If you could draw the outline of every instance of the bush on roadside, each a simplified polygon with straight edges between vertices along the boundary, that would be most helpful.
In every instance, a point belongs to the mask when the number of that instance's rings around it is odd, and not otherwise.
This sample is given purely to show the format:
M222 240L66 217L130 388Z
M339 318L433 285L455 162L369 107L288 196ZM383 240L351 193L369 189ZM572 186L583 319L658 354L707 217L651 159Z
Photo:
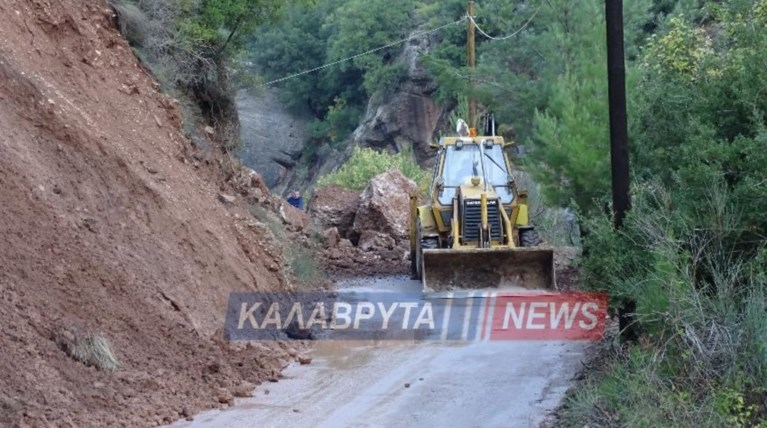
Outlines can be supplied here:
M563 417L566 426L767 426L767 317L767 282L764 271L767 254L764 247L744 245L748 222L741 220L742 209L723 184L710 184L710 198L699 202L696 210L680 210L671 192L658 185L645 185L635 190L634 206L621 231L616 234L608 218L595 219L588 224L590 234L585 246L589 255L583 262L584 283L589 287L610 293L614 302L629 300L636 302L636 319L642 334L638 344L628 346L612 355L606 372L592 374L585 386L571 396Z
M306 248L296 245L292 245L287 249L288 265L290 272L300 283L309 284L320 280L324 277L324 272L317 260L315 252L310 248Z
M385 152L381 152L368 148L355 147L351 156L338 170L319 179L318 186L336 185L352 190L364 190L373 177L395 167L406 177L416 182L421 190L425 191L429 183L429 174L418 165L409 151L404 151L394 155Z

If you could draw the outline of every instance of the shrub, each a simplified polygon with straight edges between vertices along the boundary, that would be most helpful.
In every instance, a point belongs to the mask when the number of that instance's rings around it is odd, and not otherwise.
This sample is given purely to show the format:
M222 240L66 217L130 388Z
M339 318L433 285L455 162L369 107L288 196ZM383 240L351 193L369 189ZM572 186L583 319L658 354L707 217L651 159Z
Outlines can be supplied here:
M609 292L615 301L630 299L637 303L635 318L642 333L640 342L612 356L612 364L605 373L593 375L585 387L570 398L565 415L566 426L594 426L767 426L764 398L767 393L767 323L764 316L767 305L767 282L763 273L765 249L740 240L749 222L741 220L739 204L720 182L709 185L710 198L698 201L696 209L680 210L677 195L661 186L652 184L639 186L634 192L634 206L619 234L614 231L608 217L591 220L586 248L588 254L583 263L585 283L588 287Z
M289 246L288 262L289 270L298 281L302 283L309 283L319 281L324 275L323 271L316 259L315 254L311 249L306 248L296 245Z
M95 367L102 370L113 370L119 367L119 363L115 355L107 338L99 334L89 333L85 334L68 330L59 333L61 334L57 337L57 342L64 352L72 358L86 365Z
M523 171L517 170L514 175L520 190L527 190L530 220L540 235L547 244L554 246L581 246L580 226L576 220L576 216L574 212L568 209L550 206L544 203L541 186L533 180L530 174Z
M373 177L395 167L405 176L416 182L421 190L425 191L428 185L429 175L426 171L420 168L409 151L404 151L394 155L383 152L379 152L369 148L355 147L351 157L336 171L319 179L318 186L337 185L352 190L363 190Z

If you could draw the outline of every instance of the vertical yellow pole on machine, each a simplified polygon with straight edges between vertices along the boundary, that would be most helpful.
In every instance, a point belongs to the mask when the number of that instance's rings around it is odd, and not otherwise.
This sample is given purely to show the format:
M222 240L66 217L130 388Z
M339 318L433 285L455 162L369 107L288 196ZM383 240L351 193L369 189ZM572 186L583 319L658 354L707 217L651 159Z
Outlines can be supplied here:
M476 58L475 53L475 27L473 19L475 6L473 1L469 1L467 8L467 65L470 69L472 74L475 67ZM468 100L468 124L469 128L476 128L476 109L477 111L476 101L471 94ZM473 75L472 77L471 85L473 90Z
M451 226L452 228L452 233L453 239L452 248L456 249L460 247L459 230L459 215L458 198L454 196L453 201L453 217Z
M483 248L486 242L490 242L489 235L488 219L487 200L487 194L484 192L482 192L480 201L481 211L481 228L482 238L481 244Z
M413 194L409 194L409 223L411 260L415 260L415 254L417 247L418 243L416 243L416 230L417 202L417 196Z

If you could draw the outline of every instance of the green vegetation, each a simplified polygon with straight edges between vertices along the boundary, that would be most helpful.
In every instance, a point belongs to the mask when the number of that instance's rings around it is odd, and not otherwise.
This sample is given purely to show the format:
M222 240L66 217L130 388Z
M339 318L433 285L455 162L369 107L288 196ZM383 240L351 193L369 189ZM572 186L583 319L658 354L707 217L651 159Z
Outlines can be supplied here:
M585 241L584 278L586 287L609 292L616 303L635 301L640 340L613 353L606 369L590 376L585 387L573 395L563 418L567 426L767 426L767 319L764 314L767 307L767 240L767 130L765 126L767 69L762 58L767 45L767 1L728 0L697 8L689 7L662 20L630 67L634 79L630 87L632 164L634 175L633 208L619 234L613 230L609 218L599 215L584 225L590 233ZM597 197L591 204L595 213L606 199Z
M292 4L288 6L283 20L265 28L254 35L249 45L257 69L268 79L276 79L343 59L406 37L415 25L412 18L414 3L407 0L318 0L312 4ZM290 107L309 111L318 119L309 127L313 144L329 143L334 144L344 140L356 126L370 97L374 95L386 97L396 91L405 74L405 67L395 60L402 46L395 46L330 67L304 77L287 80L282 84L284 99Z
M428 188L430 176L416 164L410 152L406 151L393 155L368 148L355 147L352 156L335 172L320 178L317 184L319 186L336 185L353 190L363 190L368 184L371 178L392 168L396 168L406 177L416 182L424 192Z
M237 115L231 83L231 73L242 68L241 58L244 51L245 41L259 26L277 19L284 3L280 0L160 0L150 1L128 0L109 0L117 13L121 30L134 48L137 54L160 81L164 89L182 98L188 97L194 101L196 109L187 109L185 116L195 117L191 113L198 108L204 119L219 128L225 150L229 151L235 148L239 140Z
M610 188L607 92L603 0L554 1L478 2L477 22L490 34L508 34L538 11L532 23L509 41L488 41L478 37L478 68L473 72L463 66L463 28L451 28L427 62L440 85L439 98L454 101L472 93L500 119L502 133L528 145L529 158L526 165L549 204L577 208L586 222L585 258L582 262L585 286L610 293L614 304L635 301L640 336L638 344L623 346L607 359L607 367L591 375L584 388L572 396L562 422L569 426L765 426L767 387L766 261L767 209L767 142L764 52L767 46L767 0L728 0L709 2L664 0L624 2L632 158L634 207L622 231L616 234L608 217ZM440 19L460 14L465 2L449 0L433 10ZM553 221L547 228L556 230L562 223L541 214L540 219Z
M542 187L542 192L548 203L560 206L577 206L590 213L602 209L594 204L594 199L609 192L609 158L603 155L609 148L607 121L608 117L605 34L603 16L604 0L569 1L565 0L531 1L485 1L477 3L477 24L489 34L502 36L521 29L516 36L504 41L490 41L481 35L477 36L477 67L474 72L465 66L465 29L457 27L446 30L445 39L427 60L427 64L439 84L438 96L442 99L458 99L471 93L489 110L495 113L502 134L527 146L529 155L526 167ZM625 1L627 51L632 56L638 52L643 26L652 21L649 0ZM466 2L452 0L442 5L443 14L460 14ZM630 82L636 79L630 74Z
M607 87L603 0L484 0L477 3L477 24L494 36L520 31L509 40L493 41L477 36L478 68L465 68L465 26L450 26L440 32L440 43L423 59L438 85L437 100L458 107L451 120L464 115L469 94L497 116L502 134L528 146L527 169L540 186L530 186L533 195L541 194L549 205L578 210L586 235L582 264L585 287L610 293L614 305L635 302L639 342L616 347L601 370L589 375L584 387L572 395L561 423L573 426L765 426L767 390L767 248L767 154L766 97L767 0L631 0L624 3L634 207L620 232L614 230L608 217L610 190ZM250 60L267 81L324 65L405 38L412 30L436 28L464 15L466 0L320 0L288 3L272 0L166 0L153 2L113 0L125 34L163 82L194 94L203 113L220 120L232 111L226 70ZM406 70L397 60L401 44L280 83L287 105L314 114L305 157L312 158L321 144L338 145L347 140L372 97L387 97L397 90ZM425 188L429 178L407 152L394 155L356 147L347 163L317 183L361 190L375 174L396 168ZM550 242L569 243L569 228L558 211L535 206L533 212ZM318 273L311 253L290 247L285 255L296 278L310 280ZM279 221L253 209L278 238L283 232Z
M315 284L325 276L325 273L317 258L314 246L305 246L301 243L289 239L282 222L277 214L260 205L251 205L250 212L255 218L264 224L274 240L288 243L282 249L287 265L288 272L302 285ZM320 244L319 238L322 234L316 234L319 236L313 236L314 245Z
M301 284L315 284L324 277L324 272L317 260L315 252L311 249L293 244L289 249L288 259L290 272Z

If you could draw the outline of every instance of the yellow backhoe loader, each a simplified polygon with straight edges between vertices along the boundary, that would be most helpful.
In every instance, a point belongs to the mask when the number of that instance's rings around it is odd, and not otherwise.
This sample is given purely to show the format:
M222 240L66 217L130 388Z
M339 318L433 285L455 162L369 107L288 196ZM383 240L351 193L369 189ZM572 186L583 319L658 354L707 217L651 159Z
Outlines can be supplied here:
M457 290L510 289L553 289L555 285L553 250L541 246L537 231L529 224L527 193L517 188L510 161L504 149L511 145L499 136L475 136L473 130L459 129L460 137L443 137L437 146L438 152L431 185L428 205L418 206L418 198L413 195L410 199L410 242L412 275L414 279L421 279L425 293Z

